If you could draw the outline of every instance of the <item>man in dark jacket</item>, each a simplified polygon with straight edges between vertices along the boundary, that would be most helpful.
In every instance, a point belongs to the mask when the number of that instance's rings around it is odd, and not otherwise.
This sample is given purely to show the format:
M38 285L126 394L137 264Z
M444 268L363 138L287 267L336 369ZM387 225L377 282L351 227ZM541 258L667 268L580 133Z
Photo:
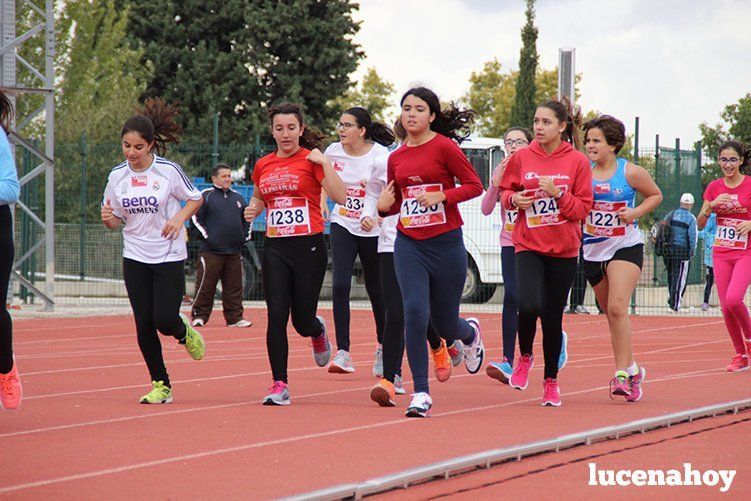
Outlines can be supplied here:
M211 179L213 187L202 191L203 205L191 219L201 236L199 260L196 275L196 288L191 317L193 327L206 325L211 314L218 280L222 281L222 301L224 318L229 327L251 327L251 322L243 319L242 292L242 272L241 253L246 241L250 239L250 225L243 219L243 212L247 204L242 196L231 189L232 180L230 167L224 164L218 164L211 170Z

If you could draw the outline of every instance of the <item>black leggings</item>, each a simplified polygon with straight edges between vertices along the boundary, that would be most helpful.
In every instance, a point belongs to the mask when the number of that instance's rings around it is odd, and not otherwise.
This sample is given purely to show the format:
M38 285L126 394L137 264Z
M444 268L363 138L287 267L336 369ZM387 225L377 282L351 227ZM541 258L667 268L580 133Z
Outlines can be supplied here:
M162 381L169 387L170 383L163 358L161 344L157 331L166 336L174 337L178 340L185 338L186 328L178 313L183 295L185 279L183 260L156 264L149 264L130 259L123 258L123 276L136 324L138 344L148 368L152 381Z
M288 349L287 325L291 313L293 327L302 337L314 337L323 333L323 326L316 316L318 301L327 265L327 253L322 233L308 236L275 238L265 238L262 265L263 286L267 308L268 323L266 339L273 380L287 382Z
M330 227L330 236L333 266L333 313L336 333L337 349L349 351L350 347L350 302L351 280L355 259L358 254L362 264L365 286L371 304L375 322L378 344L382 343L382 339L384 324L384 302L379 284L379 276L378 237L363 237L352 234L345 228L333 222Z
M543 335L543 348L545 364L544 378L557 378L558 364L562 341L562 313L576 272L577 258L559 258L542 255L528 251L516 253L516 263L517 289L520 300L519 305L518 335L521 355L531 355L535 336L537 318L541 319Z
M713 267L709 266L706 269L706 283L704 291L704 298L703 302L707 304L709 303L711 292L714 282L714 278Z
M0 373L6 374L12 370L13 362L12 337L12 321L6 307L8 288L14 257L14 250L13 235L11 211L8 205L0 205L0 301L2 301L2 306L0 309Z
M382 340L383 350L384 378L393 383L395 374L401 376L401 369L405 345L404 332L404 313L402 299L394 265L394 253L380 253L380 284L383 295L385 308L385 321ZM429 322L427 334L427 340L433 350L438 349L442 343L437 333Z

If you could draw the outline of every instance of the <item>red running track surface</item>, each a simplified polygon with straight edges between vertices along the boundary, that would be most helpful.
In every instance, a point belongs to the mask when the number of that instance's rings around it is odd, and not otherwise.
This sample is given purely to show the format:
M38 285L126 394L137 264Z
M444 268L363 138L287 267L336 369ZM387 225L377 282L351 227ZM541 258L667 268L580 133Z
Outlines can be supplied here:
M515 391L481 374L471 376L460 366L447 383L430 382L434 405L432 419L406 419L403 414L410 396L400 397L396 408L378 408L367 397L374 380L371 369L376 337L370 312L352 311L352 355L358 371L351 375L333 375L314 365L308 343L290 330L290 384L292 407L266 407L259 404L271 382L265 346L265 311L256 309L245 314L256 323L249 329L228 329L216 318L201 330L207 341L207 358L193 362L182 347L165 338L164 351L173 384L175 403L157 406L137 405L138 398L149 389L148 375L137 346L131 317L25 320L15 322L15 350L26 392L21 412L0 414L0 494L8 498L106 499L159 498L273 498L372 478L454 457L707 405L750 397L751 373L728 374L722 371L733 352L721 318L633 317L636 359L648 369L644 400L636 404L610 399L606 388L614 370L606 319L601 316L566 316L564 328L569 332L569 364L559 375L564 405L560 408L541 408L542 368L536 365L527 391ZM500 319L498 314L480 314L488 359L500 358ZM544 488L560 473L554 471L529 478ZM736 439L749 444L748 432ZM333 326L330 310L322 314ZM405 381L410 382L405 356ZM542 358L539 341L534 350Z

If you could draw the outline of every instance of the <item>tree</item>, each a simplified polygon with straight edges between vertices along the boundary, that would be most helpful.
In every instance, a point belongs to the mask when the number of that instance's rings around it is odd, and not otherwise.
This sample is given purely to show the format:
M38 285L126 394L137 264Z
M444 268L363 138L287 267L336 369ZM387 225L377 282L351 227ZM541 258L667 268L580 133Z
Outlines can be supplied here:
M523 45L520 51L519 76L516 82L516 93L511 112L510 123L514 126L527 126L532 123L537 103L535 102L536 90L535 80L538 64L538 56L536 46L538 31L534 24L535 13L534 8L535 0L527 0L526 17L527 21L522 30L521 36Z
M350 16L357 6L344 0L279 2L274 0L228 0L210 3L194 0L175 2L148 0L117 0L130 6L138 15L131 18L129 33L132 45L144 48L143 62L152 62L154 71L144 96L159 96L182 105L181 119L186 139L205 142L211 133L213 114L221 113L221 136L223 142L247 142L255 133L265 133L268 129L265 109L279 99L303 103L308 119L316 126L331 126L335 112L327 104L348 89L350 74L363 54L352 39L360 27Z
M58 141L78 141L84 132L90 142L117 141L122 123L132 114L150 71L147 67L131 64L142 56L141 52L127 47L124 39L129 15L127 10L119 11L114 8L114 0L92 2L88 0L68 0L58 21L58 32L62 41L57 57L56 71L61 78L56 97L55 134Z
M341 112L351 107L360 106L368 110L373 120L384 123L390 126L392 121L387 115L388 109L393 103L392 97L395 91L395 87L392 83L381 78L376 69L371 67L363 77L359 84L353 83L349 90L346 91L344 95L339 98L334 100L331 107Z
M751 93L747 93L744 97L740 98L737 103L727 105L720 115L723 122L711 127L706 122L702 122L699 126L702 136L702 145L705 152L709 157L716 161L718 154L717 150L721 143L731 138L739 141L745 144L751 144Z
M511 109L515 100L519 71L504 72L501 63L496 59L485 63L482 71L472 73L470 77L470 88L464 99L472 109L478 112L479 116L475 131L480 134L492 137L501 137L506 130L511 126ZM557 90L558 68L552 70L538 69L535 76L535 83L536 93L534 97L535 107L539 104L556 96ZM577 74L575 91L578 99L578 83L581 79L581 74ZM532 119L521 125L528 128L532 126Z

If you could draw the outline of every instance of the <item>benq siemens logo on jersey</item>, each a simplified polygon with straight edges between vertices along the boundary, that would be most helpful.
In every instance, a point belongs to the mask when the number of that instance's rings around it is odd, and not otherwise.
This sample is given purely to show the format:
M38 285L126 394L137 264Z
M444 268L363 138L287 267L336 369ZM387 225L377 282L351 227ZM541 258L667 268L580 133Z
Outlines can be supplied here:
M159 206L157 197L153 196L141 196L139 197L124 197L122 200L122 206L126 213L131 214L154 214L159 212Z

